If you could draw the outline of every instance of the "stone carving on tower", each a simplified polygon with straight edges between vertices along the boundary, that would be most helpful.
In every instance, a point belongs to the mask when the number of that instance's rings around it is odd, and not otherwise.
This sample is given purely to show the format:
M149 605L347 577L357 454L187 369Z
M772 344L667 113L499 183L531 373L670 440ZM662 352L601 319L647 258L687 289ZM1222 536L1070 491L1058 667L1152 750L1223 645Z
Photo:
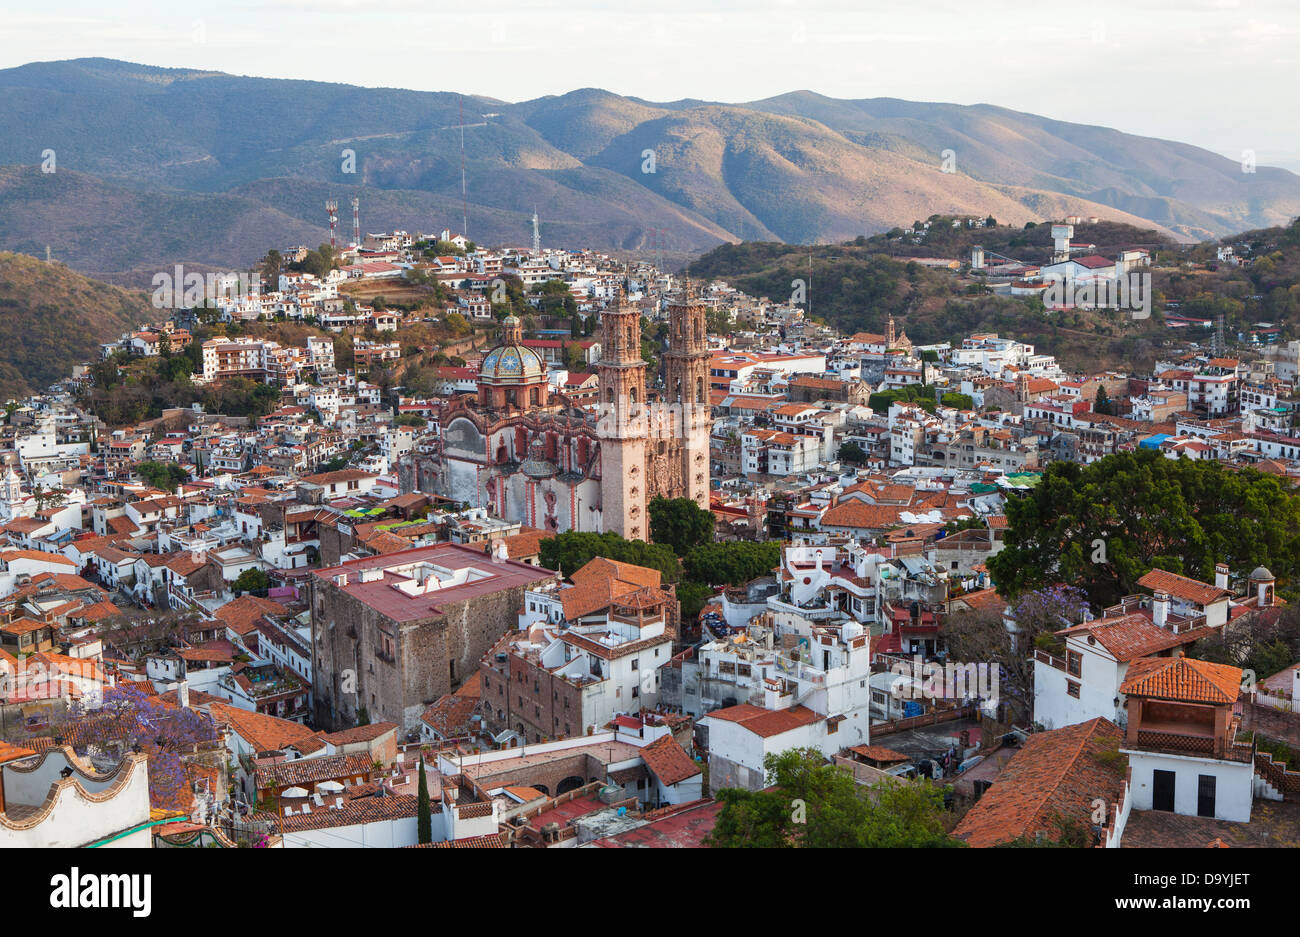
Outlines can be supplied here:
M692 283L687 279L680 297L669 303L669 349L664 356L667 403L676 411L677 433L681 443L681 458L678 462L685 497L689 497L703 508L708 510L709 448L712 423L709 393L707 326L707 306L696 298Z
M630 539L648 539L648 519L645 508L647 452L647 424L645 400L645 362L641 356L640 311L626 303L621 289L612 306L602 313L602 347L597 369L601 400L599 429L602 463L602 505L606 528Z

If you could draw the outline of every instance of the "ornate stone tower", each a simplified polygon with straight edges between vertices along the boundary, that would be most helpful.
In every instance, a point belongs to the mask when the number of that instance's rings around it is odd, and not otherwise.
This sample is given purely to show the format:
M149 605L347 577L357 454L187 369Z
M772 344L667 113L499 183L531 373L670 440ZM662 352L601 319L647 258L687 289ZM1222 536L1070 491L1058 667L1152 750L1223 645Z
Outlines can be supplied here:
M682 296L669 303L669 348L665 355L665 392L667 403L673 407L677 434L681 440L682 476L687 495L704 509L708 509L709 452L711 421L709 390L706 306L696 299L691 283L687 278Z
M645 393L645 362L641 356L640 311L626 306L621 290L613 307L602 313L602 350L597 369L601 399L599 434L601 441L601 492L604 527L630 539L649 539L649 522L646 507L647 480L645 476L647 424Z

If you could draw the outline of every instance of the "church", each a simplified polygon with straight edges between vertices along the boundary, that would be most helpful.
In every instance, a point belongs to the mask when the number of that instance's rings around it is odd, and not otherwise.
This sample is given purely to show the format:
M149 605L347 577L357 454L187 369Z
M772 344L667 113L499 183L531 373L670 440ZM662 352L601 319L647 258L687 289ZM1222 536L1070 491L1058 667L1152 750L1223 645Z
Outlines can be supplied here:
M496 516L550 532L610 530L630 539L649 540L648 506L653 497L688 497L708 510L709 445L712 422L709 400L706 307L695 299L690 283L669 305L669 345L664 357L665 389L652 397L647 390L647 364L641 357L640 312L621 295L601 316L601 356L596 366L600 404L581 408L554 391L548 381L546 364L538 353L523 345L521 322L512 315L502 321L502 344L488 352L479 369L477 395L457 395L444 401L436 416L440 431L435 438L401 460L398 472L402 492L419 491L487 510Z

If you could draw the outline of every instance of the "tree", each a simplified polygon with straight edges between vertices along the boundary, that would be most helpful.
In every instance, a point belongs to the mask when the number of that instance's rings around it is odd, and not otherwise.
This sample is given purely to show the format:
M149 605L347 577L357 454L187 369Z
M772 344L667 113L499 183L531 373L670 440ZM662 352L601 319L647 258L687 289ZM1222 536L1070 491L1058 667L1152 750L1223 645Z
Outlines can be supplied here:
M1081 591L1064 585L1024 592L1019 600L1005 609L998 607L956 612L943 623L950 660L957 662L987 662L998 666L998 697L1004 708L1002 715L1010 721L1023 722L1032 717L1034 667L1032 653L1035 648L1062 653L1061 639L1054 633L1083 620L1086 601Z
M1115 415L1114 406L1104 386L1099 386L1095 399L1093 410L1098 414L1107 415Z
M677 585L676 592L679 602L681 619L690 620L696 618L715 591L707 584L690 581L685 581Z
M1300 557L1300 499L1288 481L1250 469L1231 471L1217 462L1167 458L1156 450L1142 449L1106 457L1085 467L1072 462L1053 462L1030 492L1007 501L1006 547L986 562L1001 595L1013 597L1024 591L1061 581L1082 588L1094 605L1106 606L1137 590L1137 580L1154 567L1212 582L1216 564L1222 562L1243 576L1258 566L1267 566L1276 577L1278 594L1292 596Z
M928 782L883 782L869 787L858 785L850 773L828 763L816 749L794 749L767 755L764 759L768 788L760 791L723 788L717 795L724 806L707 841L713 848L882 848L959 847L963 844L949 837L944 828L943 792Z
M1276 613L1246 615L1226 628L1214 629L1212 633L1200 639L1187 650L1188 656L1251 670L1261 680L1280 672L1300 657L1300 606L1290 605Z
M424 844L432 842L432 827L430 802L424 758L422 754L419 761L419 778L417 796L417 820L418 842Z
M244 571L234 580L232 587L234 591L243 592L263 593L271 587L268 575L262 570L255 568L251 568Z
M638 540L628 540L613 532L597 533L570 531L539 541L539 559L542 566L548 569L559 570L566 578L597 556L659 570L664 582L676 583L681 573L680 563L671 548L663 544L651 544Z
M867 454L857 442L851 441L846 441L840 447L837 453L837 458L839 461L859 464L866 461Z
M210 717L193 709L172 707L128 682L104 689L102 704L97 709L80 700L72 705L70 722L76 725L75 735L79 743L105 750L117 749L123 754L136 745L146 755L151 806L163 809L189 809L193 798L183 757L194 752L196 746L219 740L216 728Z
M713 538L714 520L712 513L699 507L694 500L684 497L669 499L657 495L649 505L652 538L654 542L669 545L678 556L683 556L693 548L702 544L711 542Z
M188 479L189 473L182 467L175 463L166 463L154 461L144 461L136 464L135 469L137 474L150 486L166 492L174 492L179 484Z
M764 542L732 541L731 542L706 544L693 548L683 560L683 570L689 580L715 585L726 584L738 586L764 575L770 575L780 562L781 543L777 541Z

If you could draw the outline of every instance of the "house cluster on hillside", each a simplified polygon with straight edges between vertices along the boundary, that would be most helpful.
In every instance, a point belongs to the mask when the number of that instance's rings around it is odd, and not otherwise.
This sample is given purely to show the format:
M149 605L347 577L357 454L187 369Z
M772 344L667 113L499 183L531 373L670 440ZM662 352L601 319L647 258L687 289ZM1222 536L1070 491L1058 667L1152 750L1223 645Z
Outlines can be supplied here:
M101 363L188 355L200 389L257 388L275 401L256 418L175 407L133 425L108 426L87 408L97 364L11 407L0 438L0 835L15 845L228 845L490 848L701 846L718 818L720 788L765 789L767 755L812 748L861 784L951 784L962 814L952 834L973 846L1076 835L1091 846L1252 844L1295 815L1300 773L1258 739L1299 739L1300 664L1244 685L1241 669L1188 658L1195 641L1288 615L1270 570L1220 567L1212 584L1154 568L1113 607L1072 609L1049 648L1029 639L991 580L988 561L1006 546L1008 503L1036 486L1051 461L1089 462L1139 449L1299 476L1300 344L1245 358L1189 346L1167 352L1149 374L1072 373L1028 343L986 331L920 346L890 317L880 333L835 334L795 304L747 295L724 282L696 283L590 251L481 247L448 230L365 234L324 277L286 268L251 293L226 292L205 312L139 328L102 347ZM712 513L715 540L781 541L778 564L744 585L715 586L696 622L662 572L598 556L566 575L542 566L542 541L570 530L648 539L654 497L685 498ZM400 385L410 325L457 312L472 330L420 394ZM1032 675L1013 716L996 665L955 659L949 642L957 615L1003 634ZM1072 280L1137 271L1144 259L1131 251L1106 266L1066 240L1041 269L978 268L1015 292L1058 274ZM414 276L442 284L446 307L399 311L356 300L353 286ZM493 310L492 292L505 277L561 295L578 317L544 315L538 291L530 324ZM300 320L301 347L242 324L277 317ZM429 791L431 842L420 844L420 788ZM310 252L293 247L281 259L297 266Z

